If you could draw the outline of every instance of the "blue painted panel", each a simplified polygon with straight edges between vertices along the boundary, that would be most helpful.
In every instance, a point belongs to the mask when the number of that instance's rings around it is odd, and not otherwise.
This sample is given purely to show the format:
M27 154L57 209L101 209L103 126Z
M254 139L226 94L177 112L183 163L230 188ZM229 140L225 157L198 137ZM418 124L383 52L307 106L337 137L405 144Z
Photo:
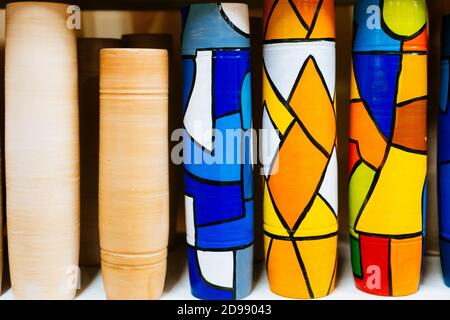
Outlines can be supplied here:
M396 102L397 80L400 65L401 57L397 55L361 54L354 54L354 65L355 75L358 85L361 98L367 103L370 112L378 127L388 140L392 131L392 120Z

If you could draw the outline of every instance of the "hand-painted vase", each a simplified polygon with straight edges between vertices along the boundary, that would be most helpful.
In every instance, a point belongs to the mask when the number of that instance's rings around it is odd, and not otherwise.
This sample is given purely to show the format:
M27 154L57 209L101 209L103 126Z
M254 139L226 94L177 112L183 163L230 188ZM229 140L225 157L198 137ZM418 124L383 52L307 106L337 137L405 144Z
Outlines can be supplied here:
M262 157L264 176L264 221L266 265L270 288L274 293L291 298L316 298L328 295L334 288L337 254L337 194L336 120L335 99L335 45L334 6L333 0L270 1L264 3L263 86L263 124Z
M121 47L121 41L117 39L89 38L77 38L78 66L79 129L80 143L80 266L100 266L100 260L98 221L98 165L99 131L99 51L103 48L110 48Z
M172 43L172 36L169 34L159 34L140 33L136 34L127 34L122 36L122 43L124 48L145 48L164 49L168 51L169 59L169 99L168 120L169 118L168 129L169 149L171 150L175 147L176 143L170 139L170 135L173 131L181 126L180 113L178 109L180 96L178 93L181 80L175 76L175 65ZM182 167L176 165L169 159L169 193L170 203L169 201L170 210L169 244L168 247L170 251L175 246L176 229L176 222L178 207L177 203L179 202L182 195L180 191L180 185L182 185Z
M79 150L76 33L66 26L68 4L37 2L18 2L7 4L6 11L5 104L5 144L8 242L11 282L15 297L19 299L69 299L74 298L78 282L79 234Z
M440 254L442 270L445 284L450 287L450 118L448 112L450 105L450 36L450 15L444 16L442 28L442 39L441 46L442 50L441 65L441 94L439 114L438 137L438 160L437 164L438 176L438 191L440 239Z
M355 23L351 85L349 160L349 218L352 265L356 287L368 293L385 296L401 296L415 293L418 289L422 264L425 229L427 151L426 125L427 103L427 10L425 0L362 0L356 2L354 14Z
M251 151L252 143L252 129L249 22L248 9L246 4L212 3L187 6L182 12L183 20L182 54L183 60L183 125L185 130L183 154L184 160L186 224L189 271L192 295L203 299L238 299L246 297L252 289L253 239L253 181Z
M99 188L99 219L101 263L104 286L108 299L158 299L163 291L166 269L169 222L168 149L167 125L168 97L168 55L166 50L154 49L101 49L100 54L100 119Z

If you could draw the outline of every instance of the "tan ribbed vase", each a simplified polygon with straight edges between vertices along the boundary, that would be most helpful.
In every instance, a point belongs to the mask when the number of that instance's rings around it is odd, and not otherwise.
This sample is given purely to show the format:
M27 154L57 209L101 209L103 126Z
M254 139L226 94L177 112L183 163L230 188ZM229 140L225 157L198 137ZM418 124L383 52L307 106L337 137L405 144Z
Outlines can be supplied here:
M11 282L15 297L21 299L70 299L74 297L77 284L77 277L79 242L79 154L78 131L77 63L75 31L66 28L67 4L32 2L9 3L6 8L5 109L5 144L8 236Z
M136 33L138 34L126 34L122 36L122 45L126 48L138 48L165 49L168 51L169 67L169 107L168 112L169 120L168 125L169 135L176 129L181 127L181 119L179 110L181 86L180 85L181 77L176 77L175 70L175 62L172 41L172 36L169 34ZM182 166L176 165L169 159L169 211L170 217L169 240L168 247L170 251L175 246L177 213L179 205L181 193L180 187L183 183L182 176L183 178ZM171 141L168 135L170 151L173 149L177 142Z
M100 55L100 138L99 171L99 219L102 273L107 299L158 299L163 291L166 268L169 220L168 163L168 118L168 56L166 50L154 49L102 49Z
M98 171L99 125L99 51L103 48L112 48L121 47L121 41L117 39L91 38L80 38L77 40L78 62L79 106L80 140L80 243L80 266L100 266L98 219Z

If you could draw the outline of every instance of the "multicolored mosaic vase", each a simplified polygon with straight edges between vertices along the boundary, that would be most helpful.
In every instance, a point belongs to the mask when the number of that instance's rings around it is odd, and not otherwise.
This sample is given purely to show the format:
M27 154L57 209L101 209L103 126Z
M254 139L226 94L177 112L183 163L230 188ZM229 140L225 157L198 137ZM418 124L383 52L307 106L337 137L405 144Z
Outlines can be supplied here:
M354 14L355 23L351 87L349 161L349 217L352 265L356 287L368 293L385 296L400 296L415 293L418 289L421 272L425 228L427 149L426 125L427 103L427 10L425 0L361 0L356 2Z
M442 270L444 277L445 284L450 287L450 118L448 114L448 109L450 105L449 93L450 87L450 15L446 15L443 20L442 35L442 41L441 45L442 49L441 68L441 96L439 114L438 143L438 161L437 165L438 173L438 190L439 212L440 242L440 253Z
M237 299L245 297L250 293L252 285L253 239L253 194L251 154L251 141L249 133L252 126L248 6L243 4L215 4L197 4L186 7L182 10L183 22L182 54L183 58L183 123L185 130L183 155L184 160L186 223L189 271L192 293L196 297L204 299ZM228 133L234 134L235 138L229 138Z
M328 295L334 288L337 254L337 216L338 208L336 140L335 79L335 45L334 6L333 0L266 0L264 7L263 89L263 145L264 220L266 267L271 290L276 294L293 298L316 298Z

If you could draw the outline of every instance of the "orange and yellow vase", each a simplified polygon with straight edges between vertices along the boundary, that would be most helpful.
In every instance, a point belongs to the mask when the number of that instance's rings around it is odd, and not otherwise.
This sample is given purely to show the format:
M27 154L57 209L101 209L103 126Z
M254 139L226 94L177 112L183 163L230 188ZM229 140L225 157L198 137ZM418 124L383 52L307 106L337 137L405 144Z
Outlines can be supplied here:
M425 0L361 0L356 2L354 16L355 24L351 85L349 163L349 214L352 267L357 288L368 293L386 296L399 296L411 294L417 291L420 279L425 231L427 151L426 126L427 102L427 12Z
M264 222L266 265L271 291L282 296L294 298L316 298L325 296L333 291L336 271L337 251L337 201L336 113L335 104L335 36L333 0L266 0L264 6L263 89L263 120L262 151L264 194Z

